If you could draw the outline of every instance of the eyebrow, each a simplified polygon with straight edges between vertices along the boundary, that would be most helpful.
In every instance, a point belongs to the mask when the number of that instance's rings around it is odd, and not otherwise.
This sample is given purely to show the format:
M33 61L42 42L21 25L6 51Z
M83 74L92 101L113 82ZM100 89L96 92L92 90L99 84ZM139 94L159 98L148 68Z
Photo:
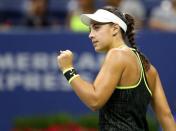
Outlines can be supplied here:
M92 24L93 26L97 25L101 25L110 24L112 22L101 23L97 22Z
M97 25L101 25L99 26L103 25L110 24L115 24L111 22L102 23L98 22L95 22L91 24L92 26L93 27ZM89 25L89 33L91 31L91 27Z
M97 23L99 22L95 23L92 23L89 27L89 33L91 30L91 25L93 27L97 25L101 25L101 23Z

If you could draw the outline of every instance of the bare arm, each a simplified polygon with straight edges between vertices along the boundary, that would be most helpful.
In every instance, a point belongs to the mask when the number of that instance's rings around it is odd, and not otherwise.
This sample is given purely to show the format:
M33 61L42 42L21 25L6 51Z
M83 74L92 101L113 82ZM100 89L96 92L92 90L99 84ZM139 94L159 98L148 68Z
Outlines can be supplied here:
M109 52L106 57L101 69L96 78L94 82L95 83L89 83L84 80L80 77L75 78L71 83L71 85L73 89L82 101L90 108L95 111L102 107L107 101L113 92L116 86L119 81L124 68L123 65L123 60L120 56L120 53L117 51L112 51L114 50L110 51Z
M155 72L155 81L153 87L154 85L152 92L153 96L152 97L152 107L164 131L176 131L176 127L173 116L172 115L171 111L167 102L166 96L165 96L163 88L158 74L156 70L154 68Z

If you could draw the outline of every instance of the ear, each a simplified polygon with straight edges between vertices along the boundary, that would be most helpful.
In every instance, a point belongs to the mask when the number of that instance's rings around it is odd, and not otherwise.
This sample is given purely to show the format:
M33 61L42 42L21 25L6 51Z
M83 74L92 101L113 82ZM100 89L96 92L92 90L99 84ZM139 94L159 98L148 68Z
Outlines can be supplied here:
M120 29L120 28L118 24L114 24L113 27L113 36L116 36L118 33Z

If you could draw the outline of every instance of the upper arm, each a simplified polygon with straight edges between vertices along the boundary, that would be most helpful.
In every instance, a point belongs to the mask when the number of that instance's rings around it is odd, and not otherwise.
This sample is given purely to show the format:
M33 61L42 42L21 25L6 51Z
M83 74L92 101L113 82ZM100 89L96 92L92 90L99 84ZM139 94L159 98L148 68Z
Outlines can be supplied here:
M114 90L121 78L122 73L125 67L124 65L124 61L122 53L115 50L111 50L107 55L101 69L96 78L94 82L94 84L97 100L98 98L98 104L99 108L104 105L112 94Z
M170 112L170 109L168 104L167 101L162 85L158 74L156 70L155 71L155 80L153 86L154 86L152 90L152 106L154 109L156 113L161 113L161 115L166 113Z
M153 86L154 86L152 90L152 107L157 117L157 118L164 129L172 129L173 127L174 120L170 109L164 92L159 76L159 75L155 68L153 72L154 75L152 76L155 78Z

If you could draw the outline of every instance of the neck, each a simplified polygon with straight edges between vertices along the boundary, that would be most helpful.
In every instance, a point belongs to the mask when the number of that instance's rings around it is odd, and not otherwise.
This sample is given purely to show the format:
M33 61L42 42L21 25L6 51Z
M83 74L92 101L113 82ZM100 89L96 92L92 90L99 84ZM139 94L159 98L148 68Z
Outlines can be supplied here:
M120 48L126 46L127 46L124 41L120 38L115 38L113 41L111 46L110 49L115 48Z

